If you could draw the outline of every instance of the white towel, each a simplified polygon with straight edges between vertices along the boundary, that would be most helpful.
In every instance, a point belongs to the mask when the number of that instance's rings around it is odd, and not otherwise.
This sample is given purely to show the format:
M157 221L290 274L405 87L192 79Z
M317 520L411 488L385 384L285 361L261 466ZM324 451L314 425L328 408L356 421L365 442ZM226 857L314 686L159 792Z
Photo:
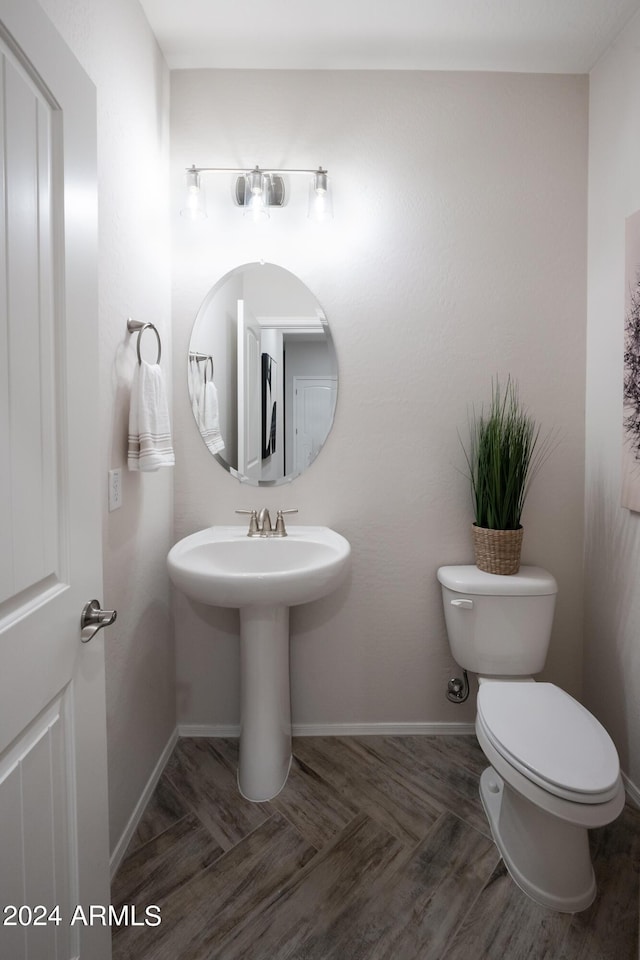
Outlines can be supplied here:
M155 471L161 466L174 466L175 460L172 444L168 407L163 374L158 364L152 365L143 360L135 369L131 395L128 440L128 466L130 470L145 471Z
M220 430L217 390L212 380L204 384L201 395L199 415L198 419L201 436L210 451L215 454L224 449L224 442Z
M194 357L190 356L188 370L189 390L191 399L193 415L198 426L200 422L200 409L201 397L204 384L204 371L201 369L200 364Z

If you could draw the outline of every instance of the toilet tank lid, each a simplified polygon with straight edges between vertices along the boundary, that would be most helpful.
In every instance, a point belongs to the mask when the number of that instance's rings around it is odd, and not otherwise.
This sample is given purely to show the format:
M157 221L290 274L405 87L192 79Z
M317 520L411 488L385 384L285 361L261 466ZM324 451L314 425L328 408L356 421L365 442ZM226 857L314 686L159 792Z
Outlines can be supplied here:
M496 575L481 570L475 565L452 565L439 567L437 574L438 579L442 585L453 591L469 595L504 596L523 596L552 595L557 593L558 589L556 580L549 572L537 566L521 566L517 574L511 575Z

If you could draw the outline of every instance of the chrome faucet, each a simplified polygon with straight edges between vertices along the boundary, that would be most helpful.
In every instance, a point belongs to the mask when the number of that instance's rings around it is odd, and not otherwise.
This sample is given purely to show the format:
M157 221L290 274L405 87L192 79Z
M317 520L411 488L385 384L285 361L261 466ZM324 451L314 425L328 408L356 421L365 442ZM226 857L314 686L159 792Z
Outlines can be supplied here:
M265 506L258 512L257 523L259 533L264 536L270 536L274 532L273 529L270 516L269 511Z
M250 516L249 525L247 536L252 537L283 537L287 536L284 519L284 514L294 513L298 512L297 508L277 511L275 528L273 527L269 511L265 506L258 512L255 510L236 510L235 512L239 514L247 514Z

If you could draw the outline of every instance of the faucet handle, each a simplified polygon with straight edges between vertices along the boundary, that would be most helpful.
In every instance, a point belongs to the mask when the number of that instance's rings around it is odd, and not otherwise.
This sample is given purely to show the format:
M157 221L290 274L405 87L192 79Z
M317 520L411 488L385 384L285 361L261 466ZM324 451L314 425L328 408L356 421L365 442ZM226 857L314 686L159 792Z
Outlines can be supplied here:
M257 511L255 510L235 509L236 514L246 514L250 516L248 536L255 536L259 534L257 519Z
M284 515L298 512L297 508L281 510L283 509L277 510L275 533L276 536L287 536L284 520Z

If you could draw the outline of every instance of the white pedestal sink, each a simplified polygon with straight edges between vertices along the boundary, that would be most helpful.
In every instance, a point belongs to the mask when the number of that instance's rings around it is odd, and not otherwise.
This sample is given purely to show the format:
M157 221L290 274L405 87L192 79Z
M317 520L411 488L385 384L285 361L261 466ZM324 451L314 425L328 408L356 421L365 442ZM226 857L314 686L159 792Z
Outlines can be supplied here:
M291 760L291 722L289 668L289 607L319 599L330 593L344 580L349 566L350 546L346 539L331 529L320 526L290 526L286 537L248 537L246 526L229 525L210 527L183 539L172 548L168 555L169 574L175 586L192 599L209 605L240 608L241 727L238 781L240 792L250 800L265 801L279 793L286 781Z

